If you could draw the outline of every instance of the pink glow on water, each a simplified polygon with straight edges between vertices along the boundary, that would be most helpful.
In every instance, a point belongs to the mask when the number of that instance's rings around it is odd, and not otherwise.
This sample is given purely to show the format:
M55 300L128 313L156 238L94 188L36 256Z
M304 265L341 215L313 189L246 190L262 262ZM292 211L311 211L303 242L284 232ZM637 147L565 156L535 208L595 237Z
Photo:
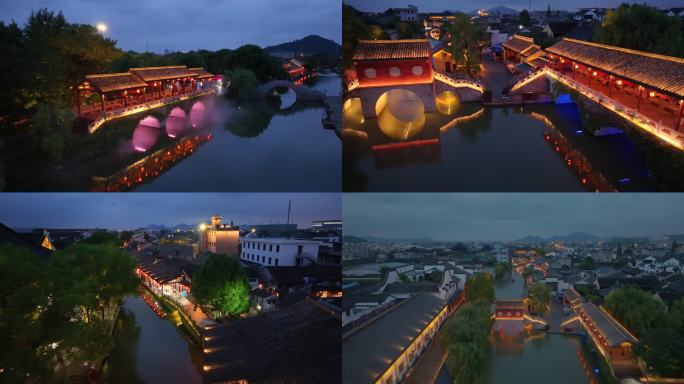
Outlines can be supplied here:
M140 121L133 134L133 141L132 139L133 146L136 151L143 152L147 151L155 145L158 139L160 132L160 124L158 120L152 116L148 116Z
M190 121L193 128L197 128L199 126L203 125L206 119L206 115L205 106L202 101L197 101L193 106L190 112Z
M181 133L185 127L186 123L186 115L184 111L179 107L175 107L170 113L166 121L166 132L169 138L173 138L177 137Z

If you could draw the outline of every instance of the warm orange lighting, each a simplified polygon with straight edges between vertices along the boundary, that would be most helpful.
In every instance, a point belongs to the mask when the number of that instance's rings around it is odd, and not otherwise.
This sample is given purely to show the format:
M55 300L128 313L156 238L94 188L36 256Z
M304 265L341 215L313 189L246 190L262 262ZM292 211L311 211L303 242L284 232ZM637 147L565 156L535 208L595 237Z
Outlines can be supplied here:
M593 71L592 75L595 76L597 76L597 72L595 71Z
M655 92L654 91L650 91L652 92L649 92L649 97L654 97L655 96Z
M617 83L617 85L622 85L623 84L622 80L618 80Z

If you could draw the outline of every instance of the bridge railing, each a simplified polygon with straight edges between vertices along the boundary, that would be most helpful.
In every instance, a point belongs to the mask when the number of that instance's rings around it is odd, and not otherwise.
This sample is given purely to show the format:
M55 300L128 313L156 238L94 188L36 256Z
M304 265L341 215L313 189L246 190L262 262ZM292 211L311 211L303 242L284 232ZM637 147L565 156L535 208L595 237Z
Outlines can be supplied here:
M347 82L347 91L351 91L359 87L359 81L358 79L354 79L354 80Z
M616 100L605 95L555 70L547 69L546 73L555 79L564 83L572 87L588 98L605 107L611 110L632 123L658 137L679 149L684 151L684 135L677 131L659 122L652 120L633 108L625 105Z
M512 92L520 88L536 78L546 72L546 67L544 67L536 70L519 80L511 87L510 92Z
M477 81L465 79L456 79L439 72L434 72L434 78L437 80L454 87L467 87L476 90L480 92L484 92L484 87L482 82L478 80Z
M201 90L197 90L187 93L155 100L148 102L114 110L102 112L99 117L89 124L87 128L89 133L93 133L106 122L118 118L123 117L155 108L171 103L184 100L195 97L214 92L212 89L203 89Z

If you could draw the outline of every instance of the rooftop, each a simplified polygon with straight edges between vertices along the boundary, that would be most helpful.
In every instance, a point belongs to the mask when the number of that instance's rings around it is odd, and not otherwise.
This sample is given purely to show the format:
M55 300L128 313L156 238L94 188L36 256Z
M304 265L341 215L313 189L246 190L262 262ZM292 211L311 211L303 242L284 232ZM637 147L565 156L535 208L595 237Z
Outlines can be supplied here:
M547 52L559 55L616 76L631 80L648 87L654 88L680 99L684 98L684 59L623 48L568 38L564 38L561 41L547 48Z
M222 383L234 380L247 379L251 383L339 383L340 371L340 362L341 324L340 319L309 299L305 299L288 307L254 317L236 320L212 328L206 331L204 336L211 339L204 342L204 363L211 366L217 365L204 373L204 383Z
M502 45L507 48L519 53L535 45L533 38L519 35L515 34L511 39L503 43Z
M402 350L408 346L423 329L439 312L444 307L445 302L434 295L427 293L419 293L396 306L376 320L351 336L345 339L342 344L342 365L345 369L342 373L342 379L344 383L372 383L400 354Z
M637 342L636 338L609 314L603 309L598 307L592 303L590 302L580 304L580 311L586 314L592 323L597 329L608 345L611 347L617 346L625 342L633 344Z
M353 57L354 61L392 60L417 59L426 59L431 57L431 52L430 45L427 39L406 39L404 40L360 40Z

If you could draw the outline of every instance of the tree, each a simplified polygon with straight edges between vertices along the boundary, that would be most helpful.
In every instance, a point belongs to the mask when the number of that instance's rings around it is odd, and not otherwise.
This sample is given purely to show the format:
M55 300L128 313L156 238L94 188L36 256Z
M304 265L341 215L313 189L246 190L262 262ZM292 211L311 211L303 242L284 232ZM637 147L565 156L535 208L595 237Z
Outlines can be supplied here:
M488 304L483 302L476 302L463 305L445 326L444 341L449 352L446 364L455 383L483 383L486 377L485 373L488 365L488 340L493 322Z
M462 13L457 13L454 20L450 25L448 30L451 37L451 52L454 59L459 65L464 65L468 74L472 74L473 71L479 69L479 56L484 38L484 29L480 26L474 25L470 18L466 15Z
M681 351L684 350L684 299L680 299L675 301L667 314L665 321L654 327L648 329L635 347L635 354L645 362L648 370L650 373L666 377L680 377L684 376L684 356Z
M644 334L646 330L652 328L661 321L662 321L665 315L665 309L662 303L653 298L650 294L638 288L629 285L625 287L614 289L607 297L605 303L605 307L617 320L638 337Z
M243 100L249 97L254 89L259 83L257 77L252 71L245 69L237 69L233 70L230 70L225 73L225 77L230 81L228 89L228 95L237 99L238 100Z
M546 311L551 295L551 289L542 283L535 283L529 286L528 295L532 309L535 313L542 313Z
M490 303L494 301L495 297L495 291L491 275L485 272L481 272L474 275L468 282L468 288L466 292L466 299L470 302L482 301L486 303Z
M0 192L4 191L7 185L5 178L5 168L3 163L1 161L0 163Z
M588 256L580 263L579 267L584 270L591 270L595 269L595 263L593 258L589 256Z
M681 25L681 21L676 17L668 16L656 8L645 4L629 4L623 3L616 10L608 11L595 35L596 42L627 48L656 53L679 57L684 57L684 29Z
M84 239L79 243L84 244L93 244L108 245L112 247L120 247L123 241L114 233L103 230L98 230L89 237Z
M500 281L504 278L507 273L511 271L511 267L510 263L496 263L495 270L495 280Z
M245 273L241 265L234 256L212 254L206 261L193 275L191 290L193 296L199 303L212 306L217 312L226 314L232 317L237 316L245 312L249 309L249 289Z
M530 14L528 10L524 9L519 13L518 20L519 24L525 27L530 27L531 25L531 19Z
M371 38L368 25L364 21L357 17L357 12L355 8L349 5L343 3L342 8L342 38L343 68L351 68L353 55L359 40Z
M419 29L416 23L401 21L396 24L395 28L400 39L410 39L414 38L419 33Z
M372 25L368 27L368 38L374 40L386 39L387 37L387 33L380 27L376 25Z
M66 147L70 141L72 128L75 117L72 111L61 103L53 101L45 102L39 104L36 112L31 118L31 123L38 133L42 138L41 148L54 162L58 162L62 160Z

